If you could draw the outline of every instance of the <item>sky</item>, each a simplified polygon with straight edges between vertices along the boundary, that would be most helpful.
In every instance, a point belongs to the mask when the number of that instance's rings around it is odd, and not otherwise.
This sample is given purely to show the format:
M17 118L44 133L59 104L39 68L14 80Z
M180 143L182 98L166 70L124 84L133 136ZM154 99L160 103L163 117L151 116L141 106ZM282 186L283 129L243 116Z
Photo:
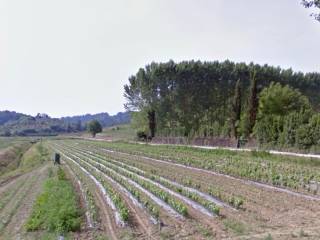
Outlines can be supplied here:
M163 0L18 0L0 0L0 110L12 110L29 114L46 113L54 117L103 112L114 114L124 109L123 85L127 83L129 76L135 74L140 68L153 61L163 62L171 59L178 62L183 60L222 61L227 59L237 62L252 62L272 65L304 72L320 71L320 24L310 17L310 10L302 7L299 0Z

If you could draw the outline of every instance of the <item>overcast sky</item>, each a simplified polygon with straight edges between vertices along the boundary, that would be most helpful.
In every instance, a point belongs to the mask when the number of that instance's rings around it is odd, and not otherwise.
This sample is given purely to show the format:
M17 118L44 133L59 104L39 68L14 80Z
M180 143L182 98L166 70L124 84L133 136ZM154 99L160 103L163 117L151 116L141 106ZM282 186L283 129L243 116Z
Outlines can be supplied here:
M302 7L299 0L138 0L0 0L0 110L7 109L34 115L39 112L48 114L55 117L60 116L89 113L106 112L113 114L123 110L123 87L130 75L135 74L137 70L152 61L185 60L226 60L265 63L286 68L292 67L296 71L320 71L320 24L309 17L310 11Z

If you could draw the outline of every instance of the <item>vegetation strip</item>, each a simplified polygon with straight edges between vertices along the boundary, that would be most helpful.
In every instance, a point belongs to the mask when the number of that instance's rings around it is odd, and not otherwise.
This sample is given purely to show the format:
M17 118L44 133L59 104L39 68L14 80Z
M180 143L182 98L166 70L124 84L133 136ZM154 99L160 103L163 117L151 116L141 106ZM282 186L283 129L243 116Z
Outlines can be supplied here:
M44 184L43 191L37 198L36 202L33 206L33 210L26 224L26 228L28 231L45 230L62 234L71 231L76 231L80 230L81 220L81 214L74 189L70 181L66 179L64 171L59 166L57 173L47 179Z
M156 212L155 206L149 205L152 204L148 202L144 202L144 204L140 201L139 203L139 201L141 196L136 193L134 189L129 188L125 183L120 184L121 180L117 179L117 181L116 181L111 177L107 175L104 176L109 180L107 181L109 181L116 185L119 189L125 193L132 202L135 205L144 210L147 208L153 211L151 211L153 216L150 216L150 220L153 224L157 224L158 223L157 218L158 220L159 214L157 210ZM134 196L138 197L139 199L135 198Z
M107 159L99 153L97 154L91 151L82 150L79 152L85 152L90 154L103 159L106 161L112 161L112 162L136 173L142 175L163 185L177 192L182 194L187 197L198 202L206 207L210 208L211 203L215 204L221 207L226 207L236 211L243 205L243 200L241 197L235 196L228 197L223 194L218 190L213 189L212 186L208 189L208 194L201 192L196 189L184 186L174 181L169 180L160 176L155 175L154 173L150 174L136 167L122 163L123 159L121 160L117 159L115 160ZM114 159L114 155L107 154L108 156ZM73 147L73 149L79 151L79 149ZM222 201L219 200L215 197L218 196ZM224 201L228 202L230 205L223 202Z
M105 148L101 148L103 151L108 152L121 154L131 156L140 157L149 160L163 163L168 164L197 171L207 173L213 175L220 176L239 181L245 184L253 185L254 186L266 188L280 192L283 192L297 197L301 197L310 200L320 201L320 197L312 196L302 193L295 192L288 189L273 186L263 183L250 180L246 180L241 178L239 178L225 174L216 172L212 170L208 170L190 166L185 165L178 163L173 162L175 161L169 160L162 160L149 157L145 156L138 155L112 150Z
M89 187L86 181L88 179L85 179L87 175L76 165L73 163L69 162L65 164L70 170L74 172L74 173L77 177L81 183L84 189L84 193L86 197L88 206L88 210L91 218L92 219L93 227L97 228L98 226L99 219L98 218L98 209L95 202L94 197L95 197L90 190L90 185ZM70 163L72 166L72 167L69 165Z
M87 226L90 228L93 228L94 226L93 222L92 215L89 210L90 209L87 194L87 189L86 191L84 186L78 177L70 167L69 165L66 165L68 170L75 180L79 187L81 194L82 199L84 200L85 206L85 213Z
M67 159L71 161L79 167L82 171L94 181L96 185L99 189L102 194L107 205L111 207L111 208L114 212L116 223L120 226L125 226L125 222L123 221L121 216L116 207L115 204L112 199L107 192L105 188L100 181L98 181L96 177L95 177L84 168L78 163L69 157L64 154L63 152L59 151L60 152L61 152L63 156Z
M159 191L157 195L156 189L153 189L152 193L147 190L144 187L146 186L140 186L139 184L132 180L117 173L113 170L112 169L108 169L109 173L111 172L126 180L126 181L132 185L137 188L149 197L155 202L162 207L173 216L177 218L183 219L183 216L178 213L168 205L167 206L168 203L160 199L159 193ZM75 157L86 164L89 164L78 157L73 155ZM96 171L100 172L102 171L97 168L92 166ZM106 167L101 164L97 163L96 164L107 169ZM182 209L180 206L181 210L181 211L185 211L183 207ZM173 200L170 204L174 204ZM179 204L175 206L178 207L179 207Z
M117 172L121 172L124 175L130 178L142 186L146 187L150 190L154 192L171 205L179 212L184 215L187 215L186 209L179 201L175 201L169 196L171 195L175 196L175 197L180 199L187 203L192 207L201 212L209 216L213 216L212 213L217 214L219 213L219 208L217 208L214 204L212 205L208 205L208 208L210 208L211 212L199 204L163 186L159 184L158 183L139 175L122 168L119 167L110 163L105 162L105 164L102 164L103 167L107 167L104 165L106 164L109 166L107 168L110 168ZM161 192L154 190L155 187L159 188ZM101 160L97 163L101 166ZM90 158L86 158L91 161Z
M121 165L120 169L123 171L126 171L131 174L136 174L145 180L157 185L159 187L173 195L184 200L190 205L196 209L209 216L212 216L212 214L219 214L219 208L217 207L215 202L211 201L212 196L208 196L210 200L202 197L201 194L197 194L200 192L194 189L185 187L177 183L172 183L174 182L168 180L154 175L150 176L143 171L134 167L129 166L124 164L110 159L106 160L91 153L91 155L86 155L94 158L99 161L103 160L106 164L110 164L117 167ZM200 206L189 200L186 198L189 198L194 201L197 202L209 210L209 212L204 209ZM86 154L85 151L81 153ZM184 195L185 197L181 196L180 194Z

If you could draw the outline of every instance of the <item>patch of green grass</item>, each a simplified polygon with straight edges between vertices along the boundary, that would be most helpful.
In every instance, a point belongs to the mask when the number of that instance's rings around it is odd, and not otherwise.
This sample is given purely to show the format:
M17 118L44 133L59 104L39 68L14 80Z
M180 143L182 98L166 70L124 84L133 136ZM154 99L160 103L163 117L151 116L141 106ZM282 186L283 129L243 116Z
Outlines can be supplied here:
M129 125L131 124L125 124L121 125L118 125L103 129L103 132L97 135L100 136L105 137L109 137L113 140L132 140L135 138L136 134L135 130Z
M25 169L29 169L39 165L43 163L48 160L50 158L48 149L46 148L42 142L39 142L31 147L28 151L23 154L21 161L20 168Z
M215 235L211 230L205 227L200 224L198 224L197 227L198 230L202 236L208 239L213 239L211 238L215 236Z
M266 240L273 240L273 239L270 233L269 233L267 237L263 239Z
M247 231L246 226L242 223L235 220L229 219L225 219L223 222L224 226L229 230L230 230L234 233L238 235L242 235L243 234Z
M33 211L26 224L27 231L44 230L48 230L49 232L64 233L71 231L76 231L80 229L81 217L81 213L78 206L77 201L76 195L74 191L73 187L70 181L66 180L62 169L59 168L56 176L48 179L44 184L43 192L39 195L33 207Z

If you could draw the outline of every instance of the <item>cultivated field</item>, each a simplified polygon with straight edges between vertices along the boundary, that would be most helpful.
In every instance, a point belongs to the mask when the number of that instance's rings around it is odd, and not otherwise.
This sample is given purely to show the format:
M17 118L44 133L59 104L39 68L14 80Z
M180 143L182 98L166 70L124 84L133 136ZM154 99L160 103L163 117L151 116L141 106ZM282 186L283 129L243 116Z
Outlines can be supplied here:
M109 142L77 140L48 141L48 146L54 151L61 153L64 167L77 184L77 191L81 197L81 206L84 210L86 226L83 231L95 229L99 229L110 239L291 239L296 238L319 239L320 235L319 222L320 200L318 184L320 177L319 160L271 155L263 152L242 153L220 150L193 149L188 147L160 146L153 146L120 142Z

